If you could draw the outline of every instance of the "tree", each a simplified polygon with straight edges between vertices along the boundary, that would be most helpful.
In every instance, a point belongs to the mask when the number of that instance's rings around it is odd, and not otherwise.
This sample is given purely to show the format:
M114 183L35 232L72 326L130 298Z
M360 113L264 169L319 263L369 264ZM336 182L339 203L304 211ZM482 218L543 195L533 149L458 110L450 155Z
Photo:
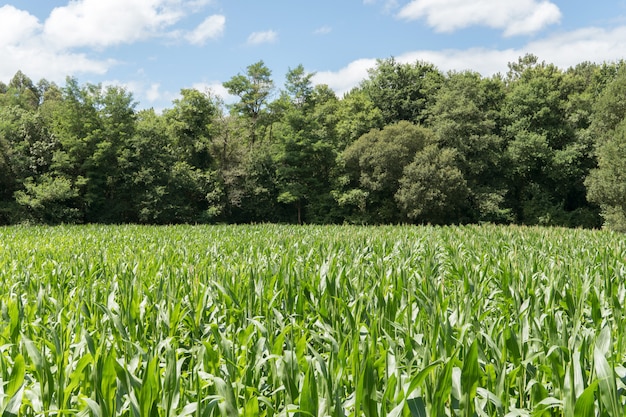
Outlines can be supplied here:
M296 209L297 221L300 225L303 221L303 209L307 206L326 200L331 202L329 184L330 172L334 165L336 154L332 112L325 111L337 101L333 92L325 86L313 87L311 79L313 74L307 74L301 65L287 73L286 82L285 112L276 134L277 138L275 159L278 194L277 199L279 203L293 205Z
M509 74L506 97L502 110L504 124L503 135L507 141L507 151L506 156L509 160L509 203L513 209L518 222L529 224L540 223L567 226L594 226L597 222L594 209L584 197L584 187L583 180L591 165L590 149L586 133L577 126L576 118L570 117L573 109L565 104L574 93L563 72L555 66L537 62L536 58L529 56L520 59L519 63L511 66L512 70Z
M478 73L468 72L450 73L436 95L435 104L430 108L428 122L435 134L436 140L440 148L448 148L456 150L456 161L470 191L469 199L471 204L464 216L466 220L504 222L511 220L509 211L504 205L504 196L506 192L506 185L503 179L504 169L503 157L505 144L500 134L499 111L504 98L504 85L498 77L483 79Z
M219 101L209 93L203 93L195 89L181 89L181 98L174 100L174 107L164 113L172 136L183 160L192 166L201 169L210 169L213 165L210 152L211 142L215 133L214 124L220 113Z
M356 222L371 223L388 223L405 221L406 218L398 207L394 197L398 190L404 169L426 145L433 142L433 133L426 128L404 121L386 127L381 130L374 129L361 137L341 153L339 159L343 175L339 178L334 194L339 204L346 209L349 220Z
M342 150L354 142L360 137L371 130L376 128L381 130L384 126L383 115L381 110L375 106L373 102L363 90L358 88L353 90L346 95L339 101L336 115L337 121L337 128L338 145Z
M626 233L626 121L622 121L598 147L597 151L598 165L597 169L592 170L587 178L585 183L587 187L589 200L600 205L606 228Z
M433 144L417 153L413 161L405 167L398 191L395 196L400 206L407 214L408 218L419 223L445 224L461 222L467 209L470 190L461 171L457 165L457 153L454 149L446 148L442 149Z
M64 176L56 176L49 174L45 174L35 179L29 178L25 181L24 190L17 191L15 195L17 203L28 208L30 218L35 221L48 224L70 223L79 222L81 214L80 211L76 206L77 199L79 193L72 181Z
M118 152L117 161L119 168L119 178L120 194L125 196L129 207L125 221L162 224L176 222L175 211L171 206L170 171L176 162L173 140L168 133L168 123L165 117L156 114L153 109L139 111L135 117L135 125L133 133L125 142L123 147Z
M241 100L232 106L233 111L240 116L245 117L249 124L250 142L254 143L259 135L257 129L264 126L264 118L269 97L273 90L274 84L271 78L271 71L262 60L247 67L246 75L238 74L222 84L230 94L238 96Z
M400 121L409 121L415 123L422 123L426 118L425 110L431 105L435 93L443 81L443 74L432 64L418 61L413 64L404 64L397 62L393 57L385 60L378 60L376 67L370 70L368 79L363 82L361 87L377 108L381 110L383 116L384 124L388 125Z
M590 200L600 205L605 227L626 233L626 106L623 102L623 97L626 92L626 67L620 68L616 77L604 90L597 99L593 111L591 130L595 137L595 150L598 165L596 169L592 170L585 182L587 189L587 195Z
M132 191L128 186L127 182L123 180L124 176L120 162L120 156L123 150L134 135L136 118L135 109L136 105L132 93L123 88L115 86L109 86L103 89L94 90L93 97L99 123L99 129L91 134L95 145L93 152L86 161L86 177L85 198L88 208L86 214L88 221L111 222L128 222L135 219L132 207L130 203Z
M18 71L11 80L6 88L6 92L0 98L0 106L4 101L4 105L15 105L26 110L36 110L40 102L40 93L30 78L21 71Z

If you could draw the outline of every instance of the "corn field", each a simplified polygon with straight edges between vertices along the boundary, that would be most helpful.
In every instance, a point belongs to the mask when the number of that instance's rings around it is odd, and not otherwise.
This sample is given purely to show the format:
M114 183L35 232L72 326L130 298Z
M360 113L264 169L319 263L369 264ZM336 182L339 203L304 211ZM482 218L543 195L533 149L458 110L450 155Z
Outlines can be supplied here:
M0 228L0 407L4 416L269 416L450 416L626 416L626 240L623 235L597 231L491 226L444 227L256 226L80 226Z

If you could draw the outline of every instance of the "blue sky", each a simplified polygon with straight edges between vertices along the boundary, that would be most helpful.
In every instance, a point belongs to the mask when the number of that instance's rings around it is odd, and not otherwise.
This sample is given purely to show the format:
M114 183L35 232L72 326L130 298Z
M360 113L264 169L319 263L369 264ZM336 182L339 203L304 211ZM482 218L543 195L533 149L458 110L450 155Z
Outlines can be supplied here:
M626 58L626 1L618 0L426 0L320 0L313 2L286 0L0 0L0 80L7 82L20 69L35 81L44 78L62 84L66 76L75 76L81 82L123 85L132 91L141 108L152 107L159 109L169 107L181 88L209 89L231 101L220 83L243 71L249 65L262 59L272 71L277 87L281 86L287 69L303 64L307 71L316 73L315 82L327 84L340 95L359 83L378 58L394 57L400 62L429 61L446 71L472 69L486 75L507 71L507 63L526 53L533 53L541 59L565 68L583 61L604 62Z

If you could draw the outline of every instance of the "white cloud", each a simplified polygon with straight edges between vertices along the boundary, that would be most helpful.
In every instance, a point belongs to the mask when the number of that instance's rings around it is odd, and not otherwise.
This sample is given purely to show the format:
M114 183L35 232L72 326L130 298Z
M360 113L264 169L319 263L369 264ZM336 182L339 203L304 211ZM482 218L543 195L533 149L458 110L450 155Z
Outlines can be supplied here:
M84 73L96 74L101 75L106 73L111 66L115 65L116 61L109 59L99 60L88 58L85 54L65 52L49 51L44 48L32 47L0 46L0 54L3 58L0 62L0 80L8 80L19 70L34 80L45 78L50 81L61 82L69 75Z
M103 75L118 61L105 58L93 58L98 54L88 54L75 50L82 47L103 48L114 45L134 42L152 37L172 36L171 27L187 14L198 11L203 7L209 4L212 0L71 0L67 5L54 8L46 20L41 21L34 15L10 5L0 6L0 79L9 80L18 69L34 79L45 78L51 81L62 82L66 76L84 73ZM219 19L211 17L188 35L195 41L199 42L205 37L217 35L219 27ZM218 28L210 25L215 22Z
M208 40L217 38L223 35L225 27L226 19L224 15L213 15L208 17L199 25L192 32L188 33L186 37L189 42L193 44L200 45L204 44Z
M361 59L352 62L347 66L335 72L331 71L324 71L316 72L313 78L314 83L319 84L326 84L341 96L346 93L359 84L359 82L366 78L368 69L373 68L376 63L376 59Z
M135 0L131 1L123 0L80 0L71 2L66 6L54 8L44 25L44 34L46 38L55 48L69 48L86 46L101 47L133 42L153 36L180 20L185 14L180 2L176 0Z
M103 74L116 62L112 60L99 60L88 58L85 54L51 48L47 47L41 35L43 27L37 18L29 13L9 5L0 7L0 58L0 80L8 80L19 70L35 80L46 78L52 81L61 82L68 74L87 73Z
M402 19L409 20L425 19L430 26L441 32L449 32L475 25L489 27L503 30L505 36L528 34L535 32L560 21L561 13L557 5L548 0L413 0L399 11L397 16Z
M257 45L265 43L271 43L275 42L278 38L278 33L272 29L267 31L259 32L255 32L250 35L247 40L247 45Z
M388 12L398 7L398 0L379 0L383 3L383 7L386 12ZM372 5L377 3L380 1L378 0L363 0L363 3L367 5Z
M161 98L160 85L159 83L152 83L148 89L145 93L145 97L146 97L148 101L152 103L157 101Z
M196 89L202 92L209 92L214 95L222 99L225 104L231 104L236 102L240 99L236 96L229 94L228 90L221 83L216 81L217 82L205 83L202 82L193 84L192 88Z
M0 47L19 44L29 40L40 30L41 26L37 18L25 11L17 9L10 5L0 6Z
M317 28L313 33L316 35L324 35L328 34L332 32L332 28L329 26L324 26Z
M478 48L464 49L452 49L439 51L429 50L410 51L394 58L401 63L412 63L419 60L434 63L441 71L458 70L474 70L485 76L489 76L499 73L505 73L508 69L507 64L528 53L534 54L540 59L565 69L585 61L600 63L622 59L626 50L626 25L612 29L586 28L554 35L548 38L531 42L521 48L497 49ZM313 79L316 84L328 84L337 94L342 95L355 87L368 76L367 70L376 66L376 59L360 59L350 63L345 67L337 71L318 72Z

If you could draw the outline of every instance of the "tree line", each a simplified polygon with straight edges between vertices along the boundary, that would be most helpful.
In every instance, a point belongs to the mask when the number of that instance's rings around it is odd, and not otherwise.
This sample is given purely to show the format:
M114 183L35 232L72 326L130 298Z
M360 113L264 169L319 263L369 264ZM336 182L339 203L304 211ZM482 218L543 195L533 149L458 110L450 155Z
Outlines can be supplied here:
M122 87L82 84L70 77L62 87L43 79L36 84L20 71L6 84L0 82L0 224L26 223L235 223L264 222L386 224L390 223L453 224L486 222L575 227L605 227L626 231L626 68L623 61L599 64L586 62L564 70L528 54L508 66L508 73L485 77L473 71L443 72L428 62L401 63L392 58L379 60L363 82L340 98L328 86L315 84L301 65L288 70L283 88L277 87L267 66L261 60L223 84L237 100L228 106L208 90L183 89L170 108L158 113L151 109L138 110L133 95Z

